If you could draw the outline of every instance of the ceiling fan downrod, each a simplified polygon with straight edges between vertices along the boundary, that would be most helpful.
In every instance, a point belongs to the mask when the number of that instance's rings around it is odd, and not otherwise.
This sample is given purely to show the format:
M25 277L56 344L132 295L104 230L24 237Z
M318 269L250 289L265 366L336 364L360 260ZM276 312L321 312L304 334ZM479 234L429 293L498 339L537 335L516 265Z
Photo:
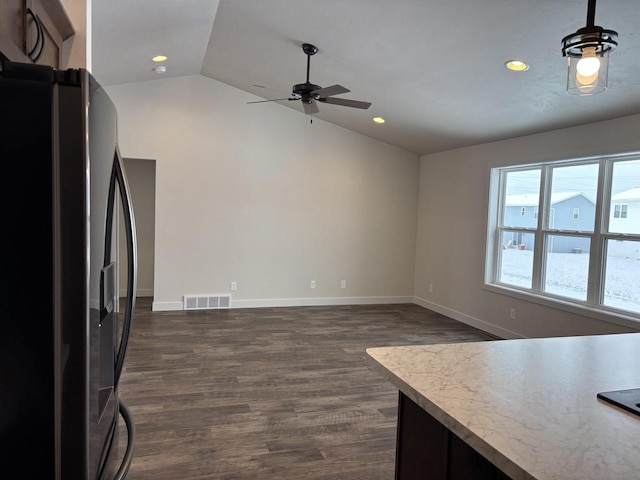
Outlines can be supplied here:
M304 43L302 46L304 52L307 56L307 62L306 79L306 83L309 83L310 73L310 60L311 56L316 54L318 52L318 48L312 44Z

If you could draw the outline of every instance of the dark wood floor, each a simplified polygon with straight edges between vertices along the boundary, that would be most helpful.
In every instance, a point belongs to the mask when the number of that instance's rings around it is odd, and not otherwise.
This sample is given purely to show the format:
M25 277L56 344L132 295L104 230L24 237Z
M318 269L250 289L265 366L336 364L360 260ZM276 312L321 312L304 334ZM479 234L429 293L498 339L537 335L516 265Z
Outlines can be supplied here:
M491 340L480 331L414 305L303 307L219 310L180 312L151 312L149 299L139 299L119 394L131 409L137 429L136 451L128 479L181 480L194 479L313 480L392 480L394 469L397 390L369 367L364 355L366 347Z

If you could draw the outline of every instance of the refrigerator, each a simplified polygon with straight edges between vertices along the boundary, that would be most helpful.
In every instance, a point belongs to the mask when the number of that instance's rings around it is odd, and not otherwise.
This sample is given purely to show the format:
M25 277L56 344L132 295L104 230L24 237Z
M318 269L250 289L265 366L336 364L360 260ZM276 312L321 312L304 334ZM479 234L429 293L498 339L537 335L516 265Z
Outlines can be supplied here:
M135 305L137 254L134 214L126 174L118 146L116 108L105 91L86 69L55 70L50 67L4 61L0 65L0 194L2 213L0 234L3 257L0 261L0 461L5 471L18 472L17 478L72 480L126 479L133 454L135 427L129 410L119 395L119 382L124 364ZM120 299L118 279L120 269L126 269L126 299ZM124 224L127 252L118 252L119 224Z

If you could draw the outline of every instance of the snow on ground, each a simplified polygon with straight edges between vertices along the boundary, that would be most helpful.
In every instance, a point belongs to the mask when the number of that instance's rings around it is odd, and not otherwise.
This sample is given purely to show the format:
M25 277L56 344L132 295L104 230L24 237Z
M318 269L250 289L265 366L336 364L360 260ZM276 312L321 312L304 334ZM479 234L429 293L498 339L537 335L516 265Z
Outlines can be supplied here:
M544 288L545 292L578 300L586 301L589 254L559 253L547 253L546 276L549 280L545 282ZM605 276L605 286L604 305L633 312L640 313L640 260L610 256L607 260ZM531 288L531 276L533 261L533 252L529 250L506 249L502 251L502 257L501 282L519 287Z

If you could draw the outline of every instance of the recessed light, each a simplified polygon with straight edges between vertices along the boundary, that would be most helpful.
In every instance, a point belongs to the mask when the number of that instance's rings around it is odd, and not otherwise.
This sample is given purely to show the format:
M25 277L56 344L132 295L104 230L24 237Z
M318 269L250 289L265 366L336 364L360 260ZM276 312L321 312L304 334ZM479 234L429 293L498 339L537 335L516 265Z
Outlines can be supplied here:
M155 62L162 62L167 60L167 56L161 55L157 55L159 56L155 56L151 59Z
M520 60L510 60L504 63L504 64L507 69L514 71L525 71L529 69L529 65L524 62Z
M164 65L160 65L153 68L153 70L157 73L165 73L167 69L168 68Z
M374 117L373 120L376 123L381 124L385 123L385 120L381 117Z

